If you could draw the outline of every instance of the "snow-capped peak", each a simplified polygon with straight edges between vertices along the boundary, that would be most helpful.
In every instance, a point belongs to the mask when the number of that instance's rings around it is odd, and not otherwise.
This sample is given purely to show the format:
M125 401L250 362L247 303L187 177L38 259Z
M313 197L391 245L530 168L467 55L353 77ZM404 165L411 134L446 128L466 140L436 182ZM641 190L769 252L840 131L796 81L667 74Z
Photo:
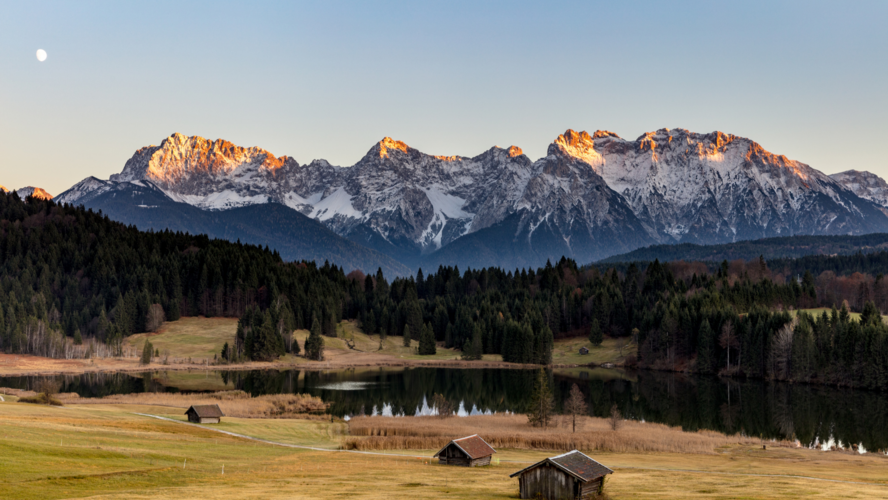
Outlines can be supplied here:
M858 196L864 199L869 200L883 207L888 207L888 184L885 180L873 173L866 171L849 170L847 171L830 175L830 177L847 188Z
M32 186L28 186L15 190L18 196L23 199L29 196L32 196L36 198L47 200L53 199L54 197L41 188Z
M173 133L158 145L139 149L109 182L89 177L59 196L59 201L73 203L97 196L116 182L149 181L173 199L205 209L221 209L272 202L282 203L320 221L339 234L388 253L394 247L408 255L433 252L466 235L509 221L510 228L497 234L534 242L535 248L562 249L582 261L646 244L679 241L712 243L779 235L854 233L888 229L888 218L869 201L881 196L888 207L888 185L862 189L861 175L827 176L805 164L769 152L752 140L716 131L703 135L680 128L663 128L628 141L605 129L590 133L568 129L549 145L546 157L533 162L517 147L494 147L474 157L428 155L388 136L378 142L354 166L342 168L319 159L302 166L289 156L276 157L260 147L242 148L227 141Z

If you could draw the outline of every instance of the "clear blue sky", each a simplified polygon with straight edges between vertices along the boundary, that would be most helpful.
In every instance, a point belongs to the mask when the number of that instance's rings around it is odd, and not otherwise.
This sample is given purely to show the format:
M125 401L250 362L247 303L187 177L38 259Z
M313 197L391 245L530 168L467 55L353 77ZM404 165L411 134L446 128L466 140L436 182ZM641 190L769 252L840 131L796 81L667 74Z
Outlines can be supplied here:
M173 132L226 139L243 146L258 146L305 163L320 157L341 165L353 165L377 140L389 135L429 154L474 156L494 145L518 145L533 159L544 155L547 145L564 129L611 130L628 139L665 126L704 132L719 130L752 138L774 153L784 154L828 173L854 168L888 175L885 142L888 131L888 2L618 2L486 2L482 1L402 2L44 2L0 1L0 183L12 189L37 184L55 195L90 174L103 178L119 171L137 148L158 143ZM34 52L45 48L49 59L38 63Z

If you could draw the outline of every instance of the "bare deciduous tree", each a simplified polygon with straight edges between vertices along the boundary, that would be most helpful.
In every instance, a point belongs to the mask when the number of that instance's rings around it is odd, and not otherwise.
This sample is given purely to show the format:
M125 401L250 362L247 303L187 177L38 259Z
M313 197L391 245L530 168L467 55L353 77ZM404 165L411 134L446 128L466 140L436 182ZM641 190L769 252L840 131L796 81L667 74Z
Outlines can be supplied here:
M576 421L577 415L582 415L586 413L587 407L584 396L575 382L564 405L565 413L572 417L572 432L576 432Z
M721 347L727 350L727 370L730 370L731 364L731 358L730 356L731 348L739 348L739 343L732 323L730 320L725 322L722 328L722 332L719 338L719 342ZM739 365L739 358L738 360L738 367Z
M165 319L163 308L160 304L152 304L148 310L146 320L146 329L151 332L157 332L162 325Z
M614 403L611 408L608 420L610 426L613 431L617 431L622 425L622 421L623 419L621 414L616 403Z
M447 399L444 395L437 393L432 396L432 405L437 411L437 416L440 418L444 418L451 417L454 412L454 406L452 402Z
M768 357L768 366L771 377L782 380L788 379L790 375L791 369L792 348L794 331L798 322L797 317L780 329L776 335L770 349Z

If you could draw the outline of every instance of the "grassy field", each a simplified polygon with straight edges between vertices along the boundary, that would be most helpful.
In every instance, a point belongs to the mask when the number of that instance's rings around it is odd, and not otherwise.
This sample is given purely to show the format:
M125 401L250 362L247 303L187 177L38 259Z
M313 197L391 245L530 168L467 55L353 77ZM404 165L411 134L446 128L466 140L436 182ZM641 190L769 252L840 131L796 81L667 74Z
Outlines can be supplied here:
M592 346L588 339L582 337L556 340L553 350L553 364L586 364L593 363L597 365L622 362L626 356L634 355L636 351L634 344L629 344L624 347L621 356L620 347L628 339L617 339L606 337L600 346ZM584 346L591 351L586 355L579 354L579 349Z
M128 345L139 351L147 338L162 354L168 353L173 359L212 360L220 352L225 342L231 343L236 329L236 320L228 318L202 318L183 318L175 322L165 323L159 333L133 335L127 339ZM411 347L404 347L402 337L388 337L380 349L379 335L366 335L358 327L356 321L346 320L337 325L337 338L324 337L327 362L346 364L384 364L395 360L406 361L460 361L460 350L444 348L440 343L436 355L424 356L417 354L418 341L413 341ZM553 351L553 364L600 364L622 362L628 355L636 353L634 345L625 346L621 355L619 347L624 340L606 338L601 346L594 347L584 338L557 339ZM313 364L304 358L287 355L281 362L297 365ZM221 390L220 385L207 387L206 382L195 378L193 389L205 390L210 389ZM302 346L310 333L306 330L295 330L294 339ZM496 363L503 361L501 355L489 354L484 356L483 362ZM589 355L580 355L578 351L583 345L590 349ZM187 381L180 381L176 386L187 390Z
M227 318L186 317L174 322L165 322L159 332L133 335L127 338L126 343L140 350L143 346L146 338L162 353L169 352L170 356L178 358L209 359L212 363L213 357L221 352L224 343L232 343L234 338L237 326L237 319Z
M53 408L10 402L0 404L0 474L3 499L46 498L157 499L288 498L336 499L441 498L517 498L517 481L507 475L552 452L500 449L496 466L470 469L435 465L432 460L388 453L384 456L302 450L264 444L221 434L206 428L138 416L131 412L172 415L178 409L144 406L73 406ZM885 498L888 494L888 457L781 448L764 450L757 446L731 445L709 454L644 453L592 453L593 457L616 470L607 483L611 499L820 498ZM220 428L283 442L333 448L342 440L342 425L298 420L228 419ZM409 450L401 453L431 457L433 450ZM805 476L851 482L834 483L793 476Z
M819 316L825 312L829 315L831 312L831 308L822 307L822 308L803 309L788 311L794 316L800 312L805 312L814 316ZM852 320L859 321L860 313L854 312L848 312ZM888 315L882 315L883 321L888 321Z
M354 320L341 321L338 327L338 338L324 337L325 349L357 352L378 355L390 356L397 359L414 360L460 360L461 351L445 348L439 344L435 355L428 355L422 356L417 353L418 341L413 340L410 347L404 347L402 337L387 337L380 351L380 335L367 335L361 331ZM309 334L308 330L297 330L293 336L303 345ZM484 359L488 361L501 361L501 355L485 355ZM348 343L353 343L354 349L348 348Z

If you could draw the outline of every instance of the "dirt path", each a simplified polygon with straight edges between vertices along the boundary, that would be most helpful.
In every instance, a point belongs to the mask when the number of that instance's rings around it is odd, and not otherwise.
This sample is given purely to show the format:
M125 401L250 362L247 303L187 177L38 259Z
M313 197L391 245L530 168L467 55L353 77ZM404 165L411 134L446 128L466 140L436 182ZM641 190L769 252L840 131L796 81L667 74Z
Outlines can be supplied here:
M193 426L198 428L270 445L324 452L347 453L366 455L381 456L392 458L429 459L427 455L421 456L402 454L390 454L375 452L322 448L291 444L272 441L204 426L197 424L149 414L133 413L136 415L168 421L181 424ZM651 467L615 466L616 470L623 469L657 471L692 473L693 474L719 475L800 479L837 483L876 486L888 488L888 484L859 481L852 481L831 479L809 476L785 474L767 474L711 471L688 469ZM536 462L513 460L501 460L500 463L531 464Z

